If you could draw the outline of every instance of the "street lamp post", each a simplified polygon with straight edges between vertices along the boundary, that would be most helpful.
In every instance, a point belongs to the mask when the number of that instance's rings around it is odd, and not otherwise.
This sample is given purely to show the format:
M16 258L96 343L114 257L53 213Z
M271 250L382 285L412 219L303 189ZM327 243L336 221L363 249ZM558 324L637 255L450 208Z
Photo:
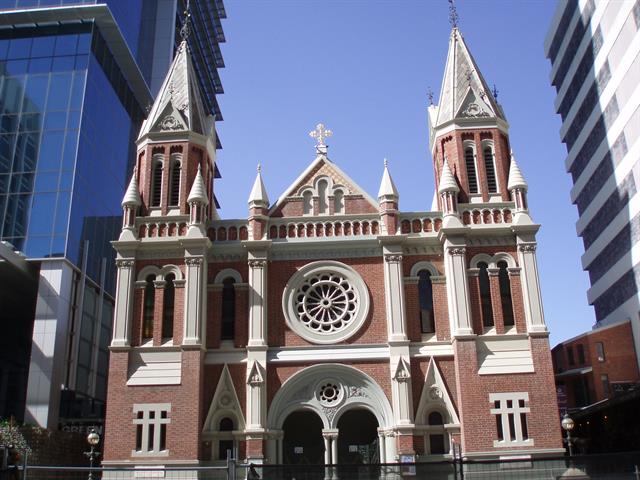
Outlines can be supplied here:
M88 480L94 480L93 470L94 466L94 462L101 454L96 448L100 441L100 437L93 426L91 428L86 438L91 450L83 453L89 458L90 464L90 469L88 477Z
M573 445L573 440L571 436L571 432L575 427L575 423L573 419L566 413L565 414L562 419L561 424L562 428L565 430L567 435L566 440L568 447L569 457L573 456L572 443Z

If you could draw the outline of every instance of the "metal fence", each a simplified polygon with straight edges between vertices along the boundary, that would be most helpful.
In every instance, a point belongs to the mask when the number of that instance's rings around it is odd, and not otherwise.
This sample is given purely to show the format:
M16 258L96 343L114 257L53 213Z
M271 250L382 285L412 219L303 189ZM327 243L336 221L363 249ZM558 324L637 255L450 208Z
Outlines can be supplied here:
M67 467L23 465L0 471L0 480L228 480L264 479L301 480L390 480L406 478L411 479L446 480L509 480L550 479L640 480L640 452L621 454L580 456L530 459L525 457L501 460L463 460L423 463L352 465L253 465L253 472L251 465L231 460L225 465L205 465L197 467L174 467L140 466L124 468L104 467Z

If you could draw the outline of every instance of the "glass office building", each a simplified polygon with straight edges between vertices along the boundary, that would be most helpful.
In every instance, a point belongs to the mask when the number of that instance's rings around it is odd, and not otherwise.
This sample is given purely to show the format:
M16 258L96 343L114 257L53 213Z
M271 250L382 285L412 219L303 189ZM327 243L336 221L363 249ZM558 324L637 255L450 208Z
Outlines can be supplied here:
M16 339L0 355L0 417L11 415L50 428L81 421L99 421L103 413L115 283L114 254L109 242L117 238L121 225L121 201L134 159L134 141L147 108L160 85L153 78L164 76L172 58L184 6L180 0L112 0L100 5L93 1L0 0L0 239L4 242L0 254L14 268L0 267L0 285L8 299L24 290L30 295L0 312L0 320L16 324ZM220 0L192 1L193 31L190 42L197 53L196 66L209 110L221 119L215 96L222 91L216 68L223 66L218 43L225 40L219 23L225 12ZM17 287L15 268L24 270L20 277L32 288Z

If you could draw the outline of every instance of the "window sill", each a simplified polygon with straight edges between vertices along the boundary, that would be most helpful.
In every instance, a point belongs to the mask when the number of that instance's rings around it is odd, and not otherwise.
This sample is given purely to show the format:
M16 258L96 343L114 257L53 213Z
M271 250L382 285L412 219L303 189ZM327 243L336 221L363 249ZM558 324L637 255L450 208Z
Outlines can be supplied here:
M423 343L430 342L436 342L437 340L436 334L434 333L422 333L421 336L421 340Z
M166 450L154 452L155 451L146 452L133 450L131 454L132 457L155 457L153 458L162 457L168 457L169 455L169 450Z
M533 439L527 439L529 440L517 441L506 441L494 440L493 444L494 448L520 447L530 447L534 445Z
M149 216L151 217L155 217L162 216L162 212L161 207L150 207L149 210Z
M146 338L142 339L140 346L143 347L153 347L153 338Z

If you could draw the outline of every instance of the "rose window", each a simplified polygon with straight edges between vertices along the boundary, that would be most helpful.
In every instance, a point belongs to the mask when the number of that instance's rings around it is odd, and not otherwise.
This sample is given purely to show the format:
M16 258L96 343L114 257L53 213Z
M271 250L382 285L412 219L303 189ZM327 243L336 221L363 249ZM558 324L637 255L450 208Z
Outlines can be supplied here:
M318 388L317 395L319 400L321 404L327 407L333 407L339 404L342 399L343 395L342 389L340 385L336 382L331 381L327 381L320 384Z
M308 264L293 275L286 288L283 297L283 308L288 326L300 336L314 343L333 343L344 340L357 331L364 321L368 312L369 298L366 286L357 272L346 265L338 262L325 261Z
M357 295L353 286L343 277L332 272L318 275L310 278L298 289L297 298L297 310L299 321L312 331L329 333L338 331L348 326L353 319L358 305Z

